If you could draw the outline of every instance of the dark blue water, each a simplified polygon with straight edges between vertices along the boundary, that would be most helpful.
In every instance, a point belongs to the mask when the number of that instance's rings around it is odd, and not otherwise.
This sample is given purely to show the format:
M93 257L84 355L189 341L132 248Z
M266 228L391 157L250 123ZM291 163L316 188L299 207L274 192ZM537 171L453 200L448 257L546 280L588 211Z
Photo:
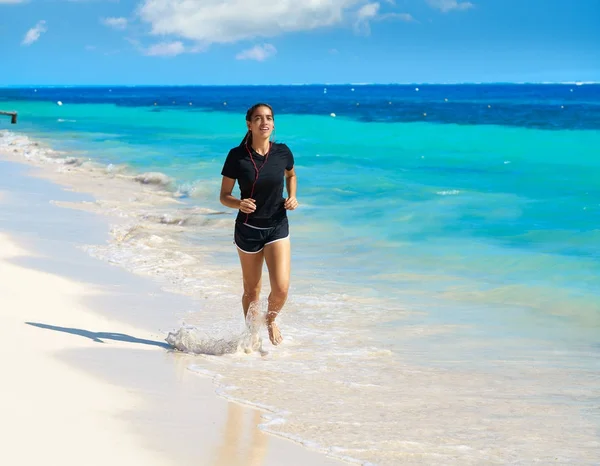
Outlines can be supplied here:
M600 129L600 84L577 85L573 84L482 84L476 85L362 85L250 86L114 87L46 87L8 88L0 89L0 101L31 100L73 103L111 103L121 106L156 106L155 111L160 112L163 108L184 107L190 112L212 110L242 113L255 102L269 102L280 114L328 115L333 112L338 116L366 122L408 122L423 121L467 125L486 124L547 129Z

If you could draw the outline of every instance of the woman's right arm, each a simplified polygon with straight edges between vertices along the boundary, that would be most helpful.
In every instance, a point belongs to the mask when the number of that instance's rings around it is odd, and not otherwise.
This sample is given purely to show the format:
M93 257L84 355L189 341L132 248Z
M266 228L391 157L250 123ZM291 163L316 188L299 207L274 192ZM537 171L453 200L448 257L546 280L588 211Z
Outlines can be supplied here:
M255 201L249 198L242 200L236 198L231 194L235 185L235 179L224 176L223 175L220 193L220 202L225 206L231 208L240 210L244 213L251 213L256 210Z

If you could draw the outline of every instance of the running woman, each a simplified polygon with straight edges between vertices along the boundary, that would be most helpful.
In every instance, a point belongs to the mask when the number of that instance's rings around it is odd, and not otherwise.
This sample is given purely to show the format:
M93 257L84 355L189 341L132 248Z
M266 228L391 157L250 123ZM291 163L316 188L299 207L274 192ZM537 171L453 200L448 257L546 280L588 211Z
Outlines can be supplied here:
M243 288L242 305L245 319L249 310L257 307L261 291L263 262L267 264L271 289L269 297L266 321L269 337L273 345L279 345L283 339L275 320L287 300L290 278L291 250L287 210L295 210L299 204L296 198L297 180L294 168L294 157L287 145L271 142L270 138L274 128L274 116L272 108L268 104L260 103L250 108L246 114L247 132L240 145L231 149L226 159L221 173L223 177L220 194L220 202L229 208L238 209L234 232L234 242L237 247L243 275ZM242 198L237 199L232 193L237 179ZM283 197L284 177L286 182L287 198Z

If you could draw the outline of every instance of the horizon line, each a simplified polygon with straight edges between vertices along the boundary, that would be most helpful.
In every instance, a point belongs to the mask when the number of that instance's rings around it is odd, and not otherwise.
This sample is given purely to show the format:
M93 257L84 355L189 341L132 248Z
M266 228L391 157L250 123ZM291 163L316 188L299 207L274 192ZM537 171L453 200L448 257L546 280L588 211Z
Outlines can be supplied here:
M509 81L497 81L475 82L464 81L462 82L375 82L371 83L359 82L355 83L349 82L330 83L326 82L302 83L256 84L118 84L114 83L96 84L0 84L0 89L11 88L64 88L87 87L193 87L291 87L314 86L409 86L414 85L419 86L445 86L468 85L575 85L579 86L584 85L595 85L600 84L600 81L525 81L521 82Z

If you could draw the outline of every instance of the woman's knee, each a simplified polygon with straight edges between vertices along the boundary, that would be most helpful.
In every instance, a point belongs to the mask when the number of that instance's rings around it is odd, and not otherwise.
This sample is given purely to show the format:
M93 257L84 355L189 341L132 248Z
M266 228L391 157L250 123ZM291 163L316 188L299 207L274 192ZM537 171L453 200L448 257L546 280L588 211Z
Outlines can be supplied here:
M251 301L258 300L260 295L261 287L261 282L256 283L255 281L249 282L244 281L244 296Z
M277 284L271 287L271 298L280 301L285 301L287 298L289 289L289 285L287 283L283 283L281 284Z

